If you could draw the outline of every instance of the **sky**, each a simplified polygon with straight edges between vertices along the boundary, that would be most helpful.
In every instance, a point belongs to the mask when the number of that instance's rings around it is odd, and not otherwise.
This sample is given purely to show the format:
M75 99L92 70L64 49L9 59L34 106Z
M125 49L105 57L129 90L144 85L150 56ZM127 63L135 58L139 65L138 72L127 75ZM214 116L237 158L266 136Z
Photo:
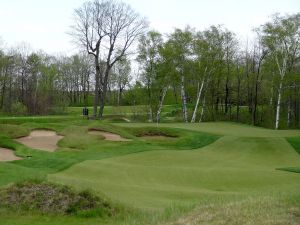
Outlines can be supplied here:
M129 4L142 16L147 18L150 24L150 28L165 34L172 32L176 28L183 28L188 25L197 29L202 30L212 25L222 24L231 31L235 32L240 39L244 40L251 36L253 28L257 27L270 20L270 16L277 12L284 14L291 14L300 12L300 0L122 0ZM7 48L17 46L22 43L26 43L34 50L42 50L50 54L65 54L69 55L74 54L77 50L77 46L72 43L72 39L68 33L72 24L72 18L74 10L83 4L86 0L0 0L0 39L2 39L2 46Z

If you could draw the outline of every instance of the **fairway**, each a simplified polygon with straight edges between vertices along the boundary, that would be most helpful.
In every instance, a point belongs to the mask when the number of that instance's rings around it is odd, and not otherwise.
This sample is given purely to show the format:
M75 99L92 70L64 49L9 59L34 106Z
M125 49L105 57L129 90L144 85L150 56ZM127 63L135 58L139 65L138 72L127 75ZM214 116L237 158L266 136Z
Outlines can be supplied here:
M172 205L189 205L198 204L204 200L224 198L241 199L251 196L267 196L291 194L299 194L300 182L299 174L281 171L275 168L290 167L296 167L300 165L300 157L283 137L299 135L299 131L273 131L241 125L225 123L207 123L203 125L194 125L174 124L170 126L194 130L215 132L217 134L227 134L215 142L205 147L199 149L179 151L175 150L165 150L144 152L100 160L85 161L57 174L48 175L48 180L74 186L80 189L91 188L97 192L105 195L114 201L130 206L147 209L163 209ZM143 124L133 124L137 126L143 126Z
M200 224L218 225L245 224L295 225L299 223L298 213L300 209L300 179L298 171L300 166L299 145L300 130L283 130L277 131L233 123L218 122L197 124L167 123L151 126L147 123L114 123L78 120L59 122L54 117L53 120L22 123L18 125L2 124L1 146L9 149L22 160L0 163L0 184L3 189L11 184L36 179L57 184L67 185L78 192L89 190L97 196L107 200L112 207L116 207L116 215L106 218L92 217L88 220L83 217L70 215L62 216L31 212L27 214L0 207L1 225L17 225L22 224L39 225L62 224L83 225L90 224L151 224L155 225ZM37 130L41 130L60 135L62 139L58 141L56 151L50 152L33 149L13 140L26 136ZM23 118L16 120L21 122Z

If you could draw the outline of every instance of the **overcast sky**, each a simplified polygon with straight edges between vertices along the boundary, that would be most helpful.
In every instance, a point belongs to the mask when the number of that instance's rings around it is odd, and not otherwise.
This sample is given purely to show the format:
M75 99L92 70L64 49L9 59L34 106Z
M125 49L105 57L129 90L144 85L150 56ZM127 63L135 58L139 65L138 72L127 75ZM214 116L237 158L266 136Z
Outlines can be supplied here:
M277 11L283 14L300 12L300 0L124 0L143 16L147 17L150 23L152 29L165 33L171 32L175 27L180 28L184 28L187 24L199 30L203 30L211 25L215 25L222 24L230 30L235 32L238 36L244 39L251 35L251 30L268 21L271 15ZM70 37L67 33L72 22L72 16L74 9L79 7L86 0L0 0L0 36L7 46L15 46L22 42L27 42L35 50L41 49L51 54L58 53L63 53L70 54L76 51L75 47L72 43Z

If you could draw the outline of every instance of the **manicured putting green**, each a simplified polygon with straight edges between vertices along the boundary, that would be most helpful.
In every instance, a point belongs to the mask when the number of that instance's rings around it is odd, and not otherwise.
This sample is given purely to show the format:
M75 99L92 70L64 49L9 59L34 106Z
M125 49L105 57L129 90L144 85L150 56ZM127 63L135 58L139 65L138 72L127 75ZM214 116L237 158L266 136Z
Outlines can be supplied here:
M300 188L300 178L299 174L276 170L276 168L291 167L296 167L300 165L300 157L297 153L283 137L300 135L299 131L273 131L245 126L239 126L235 124L207 123L202 128L200 124L194 125L175 124L170 126L202 131L215 131L214 133L226 135L210 145L200 149L179 151L172 150L164 151L154 151L132 154L126 156L94 161L85 161L59 173L47 176L49 180L74 186L78 188L90 188L99 193L104 194L113 200L118 201L124 204L141 208L164 208L173 204L180 204L187 205L199 202L204 199L233 196L237 197L261 194L265 196L272 193L297 193Z

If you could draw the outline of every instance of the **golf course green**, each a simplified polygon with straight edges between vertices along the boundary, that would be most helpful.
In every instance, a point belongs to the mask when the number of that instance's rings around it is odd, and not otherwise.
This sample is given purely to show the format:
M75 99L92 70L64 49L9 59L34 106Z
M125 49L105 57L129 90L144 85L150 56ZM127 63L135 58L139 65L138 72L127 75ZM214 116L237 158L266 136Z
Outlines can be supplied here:
M4 188L13 183L28 179L39 179L53 183L67 185L79 191L87 189L104 198L119 208L119 212L114 216L102 218L84 218L76 216L67 216L47 215L36 212L25 213L0 207L0 224L151 224L283 224L300 224L300 174L283 170L287 168L300 168L300 156L297 152L297 142L300 137L300 130L287 130L277 131L231 123L208 123L196 124L170 123L152 127L148 124L136 123L111 123L87 121L69 121L62 123L50 121L44 123L31 121L15 125L4 124L2 129L1 146L15 150L16 155L25 159L11 162L0 162L0 187ZM11 139L20 136L24 136L34 129L52 129L65 137L58 142L58 149L52 153L31 149ZM109 141L100 136L88 134L89 128L117 134L132 141ZM145 136L150 134L154 137L150 139ZM24 158L30 154L32 159ZM156 139L155 134L161 135Z

